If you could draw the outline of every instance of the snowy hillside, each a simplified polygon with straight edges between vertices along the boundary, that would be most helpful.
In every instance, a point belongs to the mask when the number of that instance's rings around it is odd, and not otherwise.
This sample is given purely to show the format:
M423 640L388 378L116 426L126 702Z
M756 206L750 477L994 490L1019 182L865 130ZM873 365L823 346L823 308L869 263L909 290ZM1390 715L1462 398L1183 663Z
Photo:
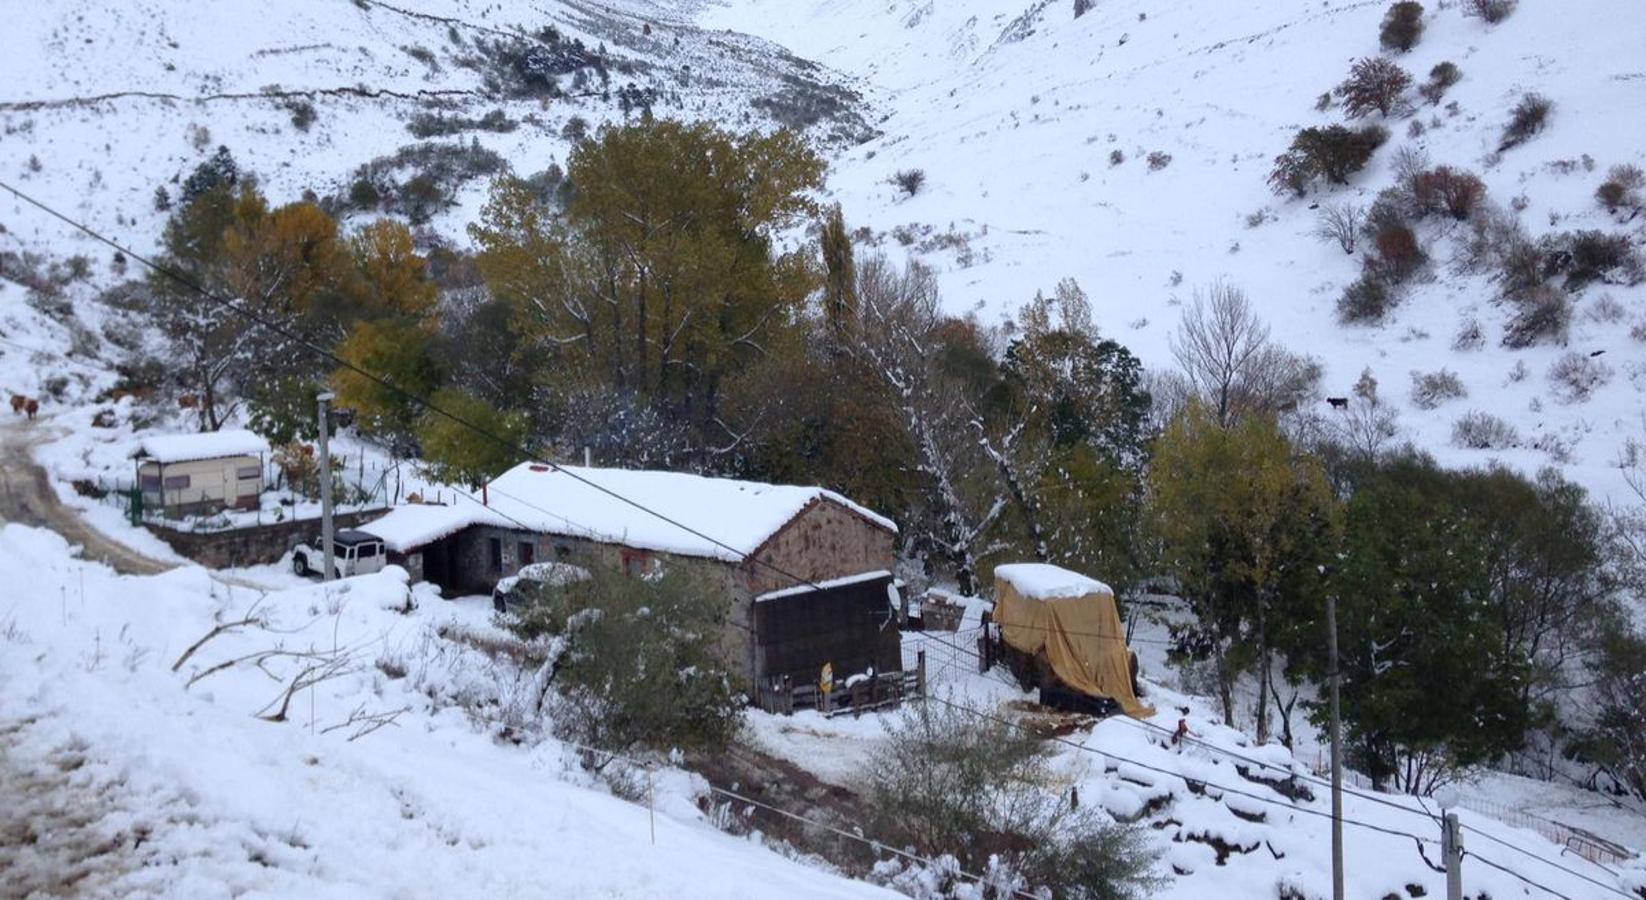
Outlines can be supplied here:
M263 569L227 584L194 567L151 578L126 577L75 559L58 536L8 523L0 529L0 579L31 587L0 607L0 689L8 699L0 716L0 896L58 895L70 885L78 896L163 897L267 896L762 897L848 898L896 895L808 868L716 830L692 801L702 784L678 770L657 776L655 825L644 804L624 802L580 772L574 751L552 742L521 749L491 737L529 682L508 681L487 656L434 635L443 626L486 630L484 608L453 605L425 596L407 613L408 589L395 570L324 589ZM293 694L282 721L269 721L303 673L320 674L313 688ZM253 618L260 624L230 627L190 652L215 626Z
M1419 101L1416 116L1389 118L1390 139L1348 187L1316 191L1304 202L1275 196L1264 180L1297 128L1345 121L1339 107L1316 112L1316 99L1343 80L1353 59L1378 53L1378 27L1388 3L1297 0L1251 3L1102 0L1077 20L1067 3L988 2L948 3L861 0L795 5L733 0L706 8L705 23L756 33L854 75L888 110L880 138L844 152L829 180L853 225L871 225L887 252L901 256L904 239L934 250L923 257L939 268L948 307L992 323L1063 277L1075 277L1092 298L1101 328L1155 366L1173 365L1167 341L1194 289L1222 281L1243 287L1285 345L1323 361L1327 394L1344 395L1367 366L1402 411L1403 436L1455 464L1481 463L1493 455L1528 469L1564 462L1575 477L1603 493L1618 489L1612 464L1621 440L1640 433L1646 354L1629 329L1646 319L1646 288L1594 285L1577 297L1568 348L1602 355L1613 377L1585 403L1556 400L1546 372L1568 347L1545 346L1514 352L1497 345L1509 311L1492 279L1457 272L1444 225L1433 234L1431 280L1415 285L1387 323L1376 327L1339 325L1333 308L1341 290L1359 274L1360 259L1314 237L1318 204L1352 199L1364 206L1393 182L1392 162L1400 147L1421 148L1433 162L1478 172L1496 203L1512 209L1532 236L1580 228L1625 232L1641 245L1646 215L1623 227L1593 197L1609 166L1646 163L1646 77L1637 48L1646 43L1646 18L1627 0L1523 4L1495 27L1465 16L1459 4L1430 4L1421 43L1395 60L1420 82L1434 65L1450 59L1464 74L1439 107ZM1454 420L1475 408L1512 420L1527 448L1494 453L1449 447ZM1533 90L1555 102L1550 126L1526 144L1494 156L1512 105ZM1444 367L1460 375L1469 395L1426 412L1406 405L1412 374ZM905 199L887 177L909 167L926 171L927 188ZM1468 352L1451 350L1461 322L1479 320L1485 346ZM1171 157L1160 169L1148 161L1155 152Z

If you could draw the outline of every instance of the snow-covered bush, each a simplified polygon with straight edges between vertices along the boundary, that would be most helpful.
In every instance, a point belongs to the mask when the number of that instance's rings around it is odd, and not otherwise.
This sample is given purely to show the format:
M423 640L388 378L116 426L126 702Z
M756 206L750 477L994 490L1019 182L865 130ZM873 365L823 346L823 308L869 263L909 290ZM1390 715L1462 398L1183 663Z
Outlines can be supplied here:
M1418 215L1446 214L1457 220L1469 219L1487 191L1481 179L1472 173L1441 165L1429 171L1417 173L1412 179L1411 186L1413 203Z
M1565 337L1571 318L1570 303L1566 292L1553 285L1544 284L1531 289L1517 301L1519 310L1506 326L1503 341L1504 347L1521 348L1544 342L1557 342Z
M591 578L559 585L535 584L522 607L502 618L502 624L524 640L548 640L554 648L540 676L557 731L571 740L620 753L637 746L710 750L722 748L739 727L745 701L732 687L726 664L714 654L725 612L721 596L685 571L671 570L656 579L635 578L621 572L595 569Z
M1159 885L1152 873L1154 858L1142 829L1113 822L1097 805L1073 806L1045 787L1048 772L1045 747L1034 735L1001 720L979 719L939 699L908 707L869 762L866 774L872 808L874 834L930 857L951 853L964 871L1012 876L1028 893L1043 890L1056 897L1119 900L1149 896Z
M1518 445L1520 440L1517 430L1502 418L1480 411L1471 411L1458 419L1454 424L1452 432L1452 443L1461 448L1498 450L1511 448Z
M1375 275L1395 284L1405 281L1419 270L1427 260L1427 256L1419 245L1414 230L1404 224L1382 230L1376 237L1377 257L1375 262L1369 261L1368 269Z
M1463 6L1465 15L1481 19L1490 24L1495 24L1504 20L1515 10L1516 0L1464 0Z
M1642 266L1628 235L1620 234L1612 235L1596 230L1585 230L1549 238L1549 248L1546 269L1567 274L1569 287L1576 288L1593 281L1630 284L1638 283L1643 277Z
M1521 100L1512 111L1509 123L1505 127L1502 139L1498 148L1499 152L1521 145L1544 128L1553 105L1552 101L1536 93L1524 94Z
M1556 399L1568 404L1586 402L1595 391L1609 381L1614 373L1610 366L1598 358L1574 350L1563 354L1551 367L1548 374Z
M1434 409L1446 402L1467 396L1467 391L1458 375L1444 368L1435 372L1412 374L1413 384L1411 392L1411 400L1414 406L1426 410Z
M1640 190L1646 183L1646 174L1638 167L1631 164L1626 164L1611 167L1607 178L1596 191L1596 198L1601 205L1614 212L1621 208L1639 207L1643 204Z
M1368 271L1362 274L1360 278L1346 287L1337 304L1339 320L1345 324L1376 324L1381 322L1396 300L1385 282Z
M1287 152L1277 157L1268 180L1272 188L1278 193L1304 194L1310 182L1319 176L1334 184L1346 184L1349 176L1363 168L1374 153L1388 138L1387 129L1374 125L1353 129L1338 125L1300 129Z
M1438 105L1447 90L1461 79L1462 73L1457 65L1449 61L1443 61L1432 68L1426 83L1419 87L1419 93L1433 105Z
M1342 100L1345 114L1352 118L1367 116L1375 111L1386 117L1399 106L1402 96L1412 83L1411 75L1393 62L1383 57L1365 57L1353 63L1349 77L1335 90Z
M1462 351L1476 350L1484 347L1484 334L1480 321L1472 316L1462 321L1452 343L1452 349Z
M900 189L908 197L912 197L918 194L925 184L926 178L925 171L917 168L898 171L889 179L890 183Z
M1612 324L1620 321L1627 316L1627 309L1609 293L1600 296L1585 312L1585 316L1588 320L1604 324Z
M1424 28L1422 18L1424 11L1422 4L1411 0L1401 0L1390 7L1382 23L1380 31L1380 41L1383 48L1387 50L1409 51L1419 41Z

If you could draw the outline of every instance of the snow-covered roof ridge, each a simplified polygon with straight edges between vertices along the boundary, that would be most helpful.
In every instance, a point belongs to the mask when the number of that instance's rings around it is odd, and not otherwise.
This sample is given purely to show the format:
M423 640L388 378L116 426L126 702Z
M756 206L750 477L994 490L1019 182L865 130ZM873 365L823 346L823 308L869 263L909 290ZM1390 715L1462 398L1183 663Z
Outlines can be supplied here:
M813 503L827 500L894 534L898 527L889 519L828 489L812 486L779 485L661 470L636 470L522 463L495 479L488 488L492 508L509 519L547 533L589 538L641 549L737 562L753 554L772 536Z
M876 570L857 574L816 581L809 581L805 583L760 594L754 598L756 602L778 599L799 595L819 589L828 589L863 582L894 577L888 570Z
M139 442L132 455L164 463L169 463L239 456L252 456L270 452L270 445L264 438L249 430L238 429L213 432L148 436Z
M405 504L366 526L393 551L405 552L478 524L596 540L639 549L741 562L812 504L826 499L895 534L897 526L889 519L824 488L780 485L658 470L632 470L522 463L495 479L487 487L488 506L462 500L452 506Z
M1093 593L1106 593L1112 595L1114 591L1106 584L1089 576L1048 563L1016 563L997 566L993 571L997 581L1010 585L1017 594L1025 598L1038 600L1059 597L1080 596Z

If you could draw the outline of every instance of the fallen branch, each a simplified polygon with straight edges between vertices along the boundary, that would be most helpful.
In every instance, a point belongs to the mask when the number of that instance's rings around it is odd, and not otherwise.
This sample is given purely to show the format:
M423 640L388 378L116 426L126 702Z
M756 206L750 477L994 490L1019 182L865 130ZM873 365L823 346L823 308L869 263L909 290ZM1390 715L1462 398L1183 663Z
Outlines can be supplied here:
M373 713L366 713L364 703L353 711L345 721L323 728L320 733L325 734L338 730L351 727L356 729L346 740L350 742L368 735L384 727L397 724L397 718L410 710L410 707L403 707L395 710Z
M250 625L264 625L265 621L254 613L267 594L262 594L248 609L246 615L240 620L233 622L219 624L190 646L180 655L171 668L172 673L178 671L188 659L204 645L215 638L233 629Z

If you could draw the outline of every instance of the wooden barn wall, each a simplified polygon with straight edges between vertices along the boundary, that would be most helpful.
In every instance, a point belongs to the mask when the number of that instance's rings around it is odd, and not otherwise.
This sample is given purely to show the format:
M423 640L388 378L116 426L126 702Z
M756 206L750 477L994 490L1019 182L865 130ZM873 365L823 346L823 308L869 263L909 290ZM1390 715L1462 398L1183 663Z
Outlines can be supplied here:
M757 680L788 674L797 684L815 682L824 663L830 663L838 681L873 667L878 673L902 668L898 625L890 615L888 592L890 576L773 599L756 601L753 605Z

